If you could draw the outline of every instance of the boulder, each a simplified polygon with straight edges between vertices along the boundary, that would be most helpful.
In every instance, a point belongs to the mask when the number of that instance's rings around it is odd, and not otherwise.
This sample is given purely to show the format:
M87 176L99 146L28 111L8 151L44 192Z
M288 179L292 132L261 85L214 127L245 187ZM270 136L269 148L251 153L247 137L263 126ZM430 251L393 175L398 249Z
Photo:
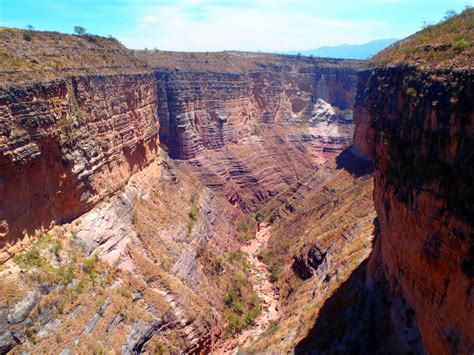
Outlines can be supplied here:
M292 267L295 273L301 278L305 280L310 278L316 274L321 277L326 275L329 269L329 262L327 256L329 251L323 251L321 247L318 244L314 243L308 246L304 246L300 251L294 258L294 261Z
M125 345L122 346L121 355L127 355L136 354L140 353L145 343L151 339L155 333L159 331L165 324L162 319L157 319L148 324L145 324L141 321L135 324L134 325Z
M38 302L40 300L41 296L40 292L36 290L32 290L34 291L30 291L24 299L15 304L14 308L10 311L7 317L8 323L13 324L18 324L24 321L35 306Z
M17 345L17 342L13 336L12 333L7 330L3 329L0 329L0 354L4 354L8 352L14 347Z

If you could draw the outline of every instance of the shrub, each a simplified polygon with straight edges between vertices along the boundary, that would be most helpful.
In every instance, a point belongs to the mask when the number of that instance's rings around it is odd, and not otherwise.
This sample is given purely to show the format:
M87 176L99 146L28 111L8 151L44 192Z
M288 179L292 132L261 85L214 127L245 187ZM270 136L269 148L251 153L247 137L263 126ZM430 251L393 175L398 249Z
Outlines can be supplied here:
M244 253L240 251L234 251L230 253L228 257L228 260L232 262L237 261L241 261L243 259L244 255Z
M273 335L278 329L278 323L275 321L271 320L269 323L269 326L265 334L268 335Z
M98 36L90 34L84 34L84 36L88 41L93 43L97 43L98 39Z
M262 309L260 305L255 305L255 306L251 308L249 312L247 313L245 317L245 321L247 325L254 325L255 323L255 321L260 314Z
M452 47L455 52L459 53L466 49L469 45L469 42L463 38L464 39L457 40L459 41L454 42Z
M224 296L224 302L225 302L227 306L231 307L234 305L237 298L237 294L235 290L232 290L228 292L227 295Z
M270 280L271 282L275 282L280 274L283 270L283 268L280 262L277 262L273 264L272 265L270 268Z
M196 205L197 197L195 194L192 194L190 200L192 204L191 208L188 214L189 219L188 220L187 227L188 235L190 234L194 225L197 220L197 218L199 210L198 206Z
M54 240L54 242L52 244L51 249L50 249L52 253L53 253L57 256L59 256L59 252L62 250L63 246L61 241L59 240Z
M47 265L47 260L42 256L40 252L37 248L33 247L27 252L23 254L17 255L13 258L14 262L22 268L27 269L29 269L33 267L43 267L46 263Z
M224 318L227 322L227 326L226 331L231 334L234 334L239 333L245 328L245 324L244 323L239 315L232 311L228 311L224 313Z
M23 37L24 40L29 42L32 41L32 34L30 33L25 33L24 32Z
M96 268L98 260L98 256L97 255L93 255L92 257L85 259L82 265L82 270L86 273L88 274L90 279L93 284L97 284L97 273Z
M64 286L68 285L74 280L75 276L75 271L74 266L70 265L70 266L66 268L62 266L63 267L60 267L57 273L59 276L59 284L64 285Z
M412 87L411 87L407 89L406 93L409 98L413 98L414 97L417 95L417 91Z

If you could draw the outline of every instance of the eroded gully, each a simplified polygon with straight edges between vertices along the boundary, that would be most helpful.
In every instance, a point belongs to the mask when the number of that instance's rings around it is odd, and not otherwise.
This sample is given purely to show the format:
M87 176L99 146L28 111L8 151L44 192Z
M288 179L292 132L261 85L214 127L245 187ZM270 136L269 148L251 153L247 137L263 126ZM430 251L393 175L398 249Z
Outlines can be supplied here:
M238 349L247 347L251 344L252 340L256 339L267 330L271 321L277 321L280 315L279 296L278 292L274 287L270 280L270 272L265 264L258 259L258 253L266 248L271 234L271 226L264 222L259 224L255 238L249 241L245 245L241 247L241 251L245 253L249 263L251 271L250 280L256 294L262 301L262 310L253 327L243 331L239 336L217 343L210 353L215 354L233 354L237 353Z

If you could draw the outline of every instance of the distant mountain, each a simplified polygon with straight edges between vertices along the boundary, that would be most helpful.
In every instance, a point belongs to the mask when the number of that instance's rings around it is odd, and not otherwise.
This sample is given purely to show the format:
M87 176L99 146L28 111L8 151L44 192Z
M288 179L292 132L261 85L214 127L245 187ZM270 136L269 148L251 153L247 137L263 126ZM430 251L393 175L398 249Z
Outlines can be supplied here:
M335 46L326 46L308 50L287 52L284 54L292 54L294 55L300 53L305 56L325 57L351 59L367 59L397 41L397 39L391 38L389 39L380 39L357 45L352 45L346 44Z

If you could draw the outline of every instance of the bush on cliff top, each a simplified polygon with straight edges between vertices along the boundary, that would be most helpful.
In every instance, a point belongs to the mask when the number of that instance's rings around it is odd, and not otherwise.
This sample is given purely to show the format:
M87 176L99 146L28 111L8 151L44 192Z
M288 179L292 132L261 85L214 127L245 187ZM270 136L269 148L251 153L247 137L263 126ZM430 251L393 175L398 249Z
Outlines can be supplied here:
M450 14L444 18L442 22L438 24L425 26L422 30L407 38L394 44L372 57L372 62L377 65L396 65L402 63L421 65L439 66L448 65L472 65L472 60L474 53L472 44L474 41L474 9L469 8L458 15Z

